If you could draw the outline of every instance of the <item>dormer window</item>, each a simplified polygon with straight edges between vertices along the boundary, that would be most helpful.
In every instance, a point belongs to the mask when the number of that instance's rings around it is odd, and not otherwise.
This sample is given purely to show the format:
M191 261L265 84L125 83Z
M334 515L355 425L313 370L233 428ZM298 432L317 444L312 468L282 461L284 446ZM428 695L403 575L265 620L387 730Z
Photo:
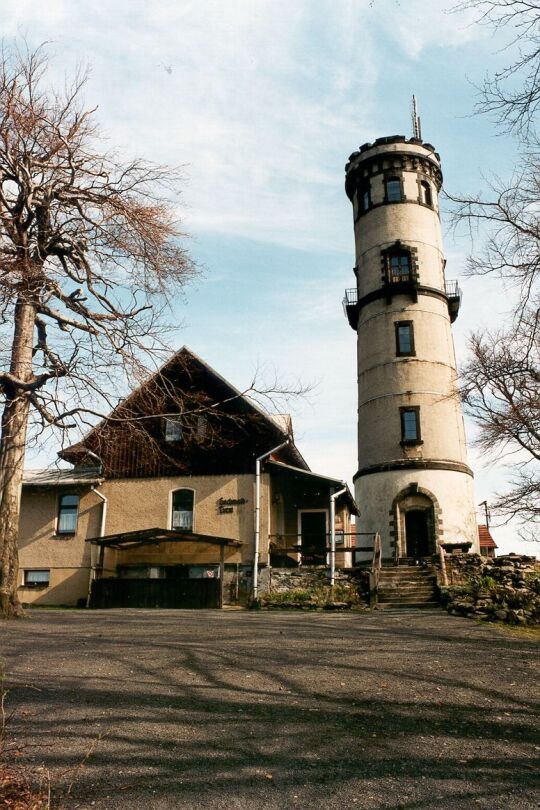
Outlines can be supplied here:
M163 421L163 426L164 438L167 443L177 443L181 441L183 437L183 429L182 424L179 418L171 417L165 417Z
M390 178L385 181L386 202L400 202L402 199L402 189L401 182L399 178Z

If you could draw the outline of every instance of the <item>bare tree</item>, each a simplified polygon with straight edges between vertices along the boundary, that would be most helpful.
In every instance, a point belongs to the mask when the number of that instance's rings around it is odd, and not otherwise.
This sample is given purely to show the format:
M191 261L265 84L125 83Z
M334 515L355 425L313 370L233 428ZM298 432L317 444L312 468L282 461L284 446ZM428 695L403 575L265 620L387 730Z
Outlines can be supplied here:
M147 361L163 349L162 313L169 297L191 277L195 268L181 242L173 204L179 174L137 159L126 163L104 147L90 111L82 104L83 75L61 92L51 92L46 83L47 55L42 47L34 52L3 52L0 62L0 352L5 370L0 373L0 392L3 404L0 449L1 502L0 509L0 613L6 617L20 612L17 596L17 544L20 490L28 432L48 426L72 427L90 400L104 400L107 408L117 401L118 379L141 379Z
M478 112L491 114L505 130L516 133L521 137L527 137L534 132L537 114L540 108L540 6L537 0L463 0L454 7L453 11L476 10L479 16L479 21L497 30L502 29L510 32L508 50L517 45L517 52L509 65L486 77L480 89L480 97L477 107Z
M472 336L470 340L471 355L462 372L462 395L465 406L479 426L478 444L488 455L496 451L497 457L512 461L513 476L510 488L492 504L492 510L505 520L517 517L520 521L540 525L540 345L538 340L531 341L531 335L537 331L537 324L528 324L526 319L522 318L516 331L483 332ZM532 316L538 319L538 312Z
M486 79L481 89L478 112L494 115L499 126L517 136L520 149L519 163L513 177L508 182L498 179L491 183L488 195L450 196L454 204L454 222L479 231L483 239L482 248L468 259L468 273L475 275L492 274L513 290L514 302L508 325L497 333L479 332L471 337L469 359L463 371L462 393L466 409L479 426L478 444L486 453L502 455L511 463L514 477L507 492L499 494L492 509L505 519L516 517L529 524L527 531L534 531L540 520L540 146L536 133L536 120L540 107L540 5L537 0L463 0L456 9L477 9L481 22L510 32L510 46L519 43L517 55L510 65Z

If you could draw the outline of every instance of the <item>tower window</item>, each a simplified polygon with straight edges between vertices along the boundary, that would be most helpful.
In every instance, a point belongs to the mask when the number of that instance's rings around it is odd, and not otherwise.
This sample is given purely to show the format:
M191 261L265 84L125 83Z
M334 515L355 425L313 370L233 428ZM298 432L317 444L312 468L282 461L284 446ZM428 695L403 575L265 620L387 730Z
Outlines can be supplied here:
M190 489L180 489L172 492L172 505L171 528L174 530L185 531L189 532L193 531L194 497L194 491Z
M368 179L363 179L358 188L358 200L359 214L367 212L371 207L371 192L370 183Z
M174 443L182 440L183 432L182 424L180 419L167 417L163 421L164 438L167 443Z
M396 344L396 356L415 356L413 321L399 321L395 322Z
M389 202L398 202L402 200L402 193L401 182L399 178L391 178L385 181L386 201Z
M390 254L388 258L389 260L390 282L398 282L409 281L411 277L411 258L409 253L405 251L401 251Z
M432 207L433 204L432 199L432 193L430 184L426 181L421 181L420 186L421 198L421 202L428 206Z
M400 408L402 445L410 445L421 444L419 407L412 407L408 408Z
M77 530L78 511L79 501L79 495L64 495L59 498L59 503L57 527L57 534L75 534Z
M363 190L362 195L362 207L364 211L368 210L370 206L370 193L369 188L367 188Z

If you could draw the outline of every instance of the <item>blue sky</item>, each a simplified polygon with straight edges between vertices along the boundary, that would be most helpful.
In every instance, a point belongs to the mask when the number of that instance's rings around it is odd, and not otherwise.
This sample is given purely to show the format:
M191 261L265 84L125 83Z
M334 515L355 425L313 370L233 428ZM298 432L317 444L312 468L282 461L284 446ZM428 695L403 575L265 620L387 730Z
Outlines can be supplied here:
M194 258L205 272L172 306L179 328L173 342L186 344L240 388L248 385L256 369L272 377L274 368L283 380L315 384L309 398L291 404L297 442L312 468L350 481L356 469L356 384L355 337L341 311L343 288L353 286L354 247L350 204L343 191L344 165L350 153L364 142L389 133L410 135L410 96L417 93L424 137L441 152L446 188L452 192L480 189L489 173L508 174L515 154L512 142L497 135L488 120L473 116L476 83L487 71L507 62L508 54L498 52L502 44L469 13L448 14L449 2L417 0L272 0L155 0L152 4L135 0L47 0L0 0L4 39L24 34L32 46L49 40L57 81L81 63L92 67L86 95L89 106L99 105L97 116L112 145L125 153L184 168L184 184L180 210ZM471 329L498 325L507 297L498 281L463 279L464 301L454 331L459 360L464 358L466 335ZM501 473L471 450L478 503L503 484ZM470 244L468 237L446 233L447 277L459 279ZM517 542L511 527L494 532L503 550L532 549Z

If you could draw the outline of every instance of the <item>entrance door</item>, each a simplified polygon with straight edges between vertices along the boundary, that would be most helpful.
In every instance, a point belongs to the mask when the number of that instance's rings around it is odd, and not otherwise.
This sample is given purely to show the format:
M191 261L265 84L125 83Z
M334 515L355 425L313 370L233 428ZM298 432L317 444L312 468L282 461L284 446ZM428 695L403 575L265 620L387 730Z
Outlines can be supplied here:
M428 510L410 510L405 513L405 523L406 545L407 556L417 559L422 557L429 556L430 550L428 519Z
M312 565L326 565L327 549L326 511L320 511L318 512L300 512L300 526L302 561L303 564Z

